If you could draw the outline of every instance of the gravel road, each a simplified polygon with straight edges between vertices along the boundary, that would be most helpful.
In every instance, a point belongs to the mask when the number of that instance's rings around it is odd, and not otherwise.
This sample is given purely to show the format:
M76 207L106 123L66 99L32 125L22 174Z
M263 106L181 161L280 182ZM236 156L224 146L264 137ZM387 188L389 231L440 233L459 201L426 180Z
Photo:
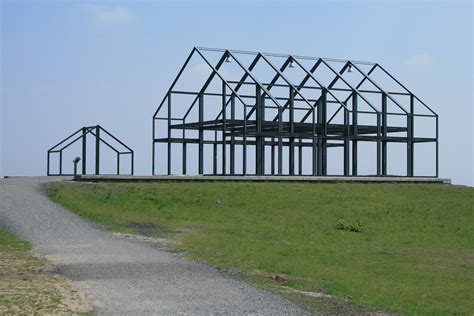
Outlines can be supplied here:
M98 314L142 314L237 315L300 315L308 313L292 303L272 294L254 287L227 273L219 271L209 266L185 259L151 243L133 240L107 232L100 227L81 218L50 201L42 192L42 184L52 181L58 181L62 178L28 177L0 179L0 225L32 243L34 249L43 254L56 266L58 273L70 279L91 298Z

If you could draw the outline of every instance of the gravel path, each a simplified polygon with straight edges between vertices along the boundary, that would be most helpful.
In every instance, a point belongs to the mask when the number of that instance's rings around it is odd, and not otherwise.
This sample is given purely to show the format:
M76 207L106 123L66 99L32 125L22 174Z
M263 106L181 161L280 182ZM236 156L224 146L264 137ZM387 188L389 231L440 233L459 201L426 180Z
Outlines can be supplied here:
M132 240L109 233L94 224L84 220L63 208L51 202L41 191L41 184L60 178L30 177L0 179L0 225L7 229L32 242L33 248L43 254L58 267L58 272L73 281L81 289L90 296L98 314L186 314L199 315L232 314L247 315L308 314L297 306L281 298L256 288L225 273L205 265L181 258L150 243Z

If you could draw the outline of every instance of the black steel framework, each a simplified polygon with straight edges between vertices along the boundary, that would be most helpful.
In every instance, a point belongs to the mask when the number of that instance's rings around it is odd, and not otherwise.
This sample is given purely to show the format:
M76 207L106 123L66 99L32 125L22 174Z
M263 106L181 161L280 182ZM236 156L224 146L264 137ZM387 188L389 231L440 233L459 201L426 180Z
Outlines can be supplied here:
M156 174L156 162L167 164L165 173L172 174L174 163L181 163L180 174L187 174L188 148L195 145L198 149L197 174L204 174L205 166L213 165L210 174L237 175L248 175L248 149L255 151L255 164L252 168L256 175L303 175L303 159L311 157L311 172L305 175L322 176L328 175L328 148L343 147L343 176L359 176L358 146L362 142L376 143L375 173L370 176L388 176L387 167L388 155L387 144L392 143L406 144L406 174L389 174L392 175L414 177L414 144L419 143L435 143L433 176L438 177L438 115L429 107L380 65L376 63L301 56L194 47L153 116L152 175ZM190 67L190 59L198 56L210 70L210 75L196 91L175 89L176 85L185 70ZM435 129L430 132L433 137L414 137L414 120L417 116L434 120ZM240 80L228 80L221 68L227 63L234 63L241 71ZM372 76L375 71L380 72L403 91L388 91ZM268 82L261 82L254 70L262 62L274 73L273 79ZM212 105L207 105L207 99L220 98L218 115L210 117L206 114ZM333 76L329 84L323 84L315 72L324 66ZM295 85L286 75L293 67L303 71L304 75ZM173 104L174 95L186 95L194 97L189 104ZM361 78L356 84L350 83L344 75L349 72L357 73ZM211 92L208 87L213 80L221 82L221 92ZM241 167L236 171L236 146L241 146ZM172 144L181 144L179 159L172 157ZM374 116L374 123L359 124L361 115ZM402 117L405 124L390 125L388 117ZM205 161L204 147L211 145L212 159ZM176 106L187 108L183 116L173 115ZM242 93L241 88L249 85L255 88L253 93ZM273 93L274 88L286 89L286 97ZM213 63L208 57L210 53L219 54L218 61ZM245 66L241 58L252 56L252 62ZM318 91L317 97L308 97L305 91ZM311 148L311 156L302 154L304 148ZM415 107L425 109L425 114L415 112ZM158 131L166 131L166 137L157 136ZM377 101L369 100L368 95L377 95ZM280 64L276 65L269 59L280 59ZM158 144L166 144L165 148L157 151ZM388 103L397 111L388 111ZM361 103L370 110L360 110ZM287 171L283 171L283 163L287 162ZM364 84L369 84L372 88L362 88ZM189 114L198 111L194 118ZM295 117L298 110L301 117ZM329 110L333 105L332 116ZM408 99L402 102L400 98ZM305 66L309 62L311 67Z
M47 176L71 176L74 174L63 173L63 151L80 140L82 144L81 155L81 164L82 168L81 172L84 176L87 172L87 153L89 152L87 149L87 135L93 136L95 141L95 174L100 175L100 161L101 143L116 153L116 162L117 166L116 173L117 175L121 174L120 170L121 164L121 155L130 155L130 174L133 175L134 171L134 151L129 147L109 132L99 125L94 126L82 127L52 147L47 152ZM59 156L58 165L59 173L51 173L51 154L58 154ZM104 134L108 136L120 146L113 146L109 141L102 139ZM119 147L122 146L124 150L120 151L117 147Z

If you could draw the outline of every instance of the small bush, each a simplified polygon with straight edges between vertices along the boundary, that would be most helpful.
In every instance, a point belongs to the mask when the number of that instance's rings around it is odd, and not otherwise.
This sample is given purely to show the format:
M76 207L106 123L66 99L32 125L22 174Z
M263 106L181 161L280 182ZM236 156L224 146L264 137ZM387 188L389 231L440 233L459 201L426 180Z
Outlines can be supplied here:
M336 229L341 230L355 232L363 232L364 230L362 223L358 220L357 221L352 223L347 223L344 219L340 219L336 226Z

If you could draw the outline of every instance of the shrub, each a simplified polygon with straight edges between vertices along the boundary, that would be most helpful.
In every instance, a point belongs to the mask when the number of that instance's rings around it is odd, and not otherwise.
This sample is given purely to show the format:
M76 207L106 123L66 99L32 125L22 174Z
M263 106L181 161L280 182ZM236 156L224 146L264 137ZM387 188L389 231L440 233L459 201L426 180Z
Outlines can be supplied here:
M344 219L340 219L336 226L336 229L341 230L353 232L363 232L364 230L363 226L360 220L350 223L347 223Z

